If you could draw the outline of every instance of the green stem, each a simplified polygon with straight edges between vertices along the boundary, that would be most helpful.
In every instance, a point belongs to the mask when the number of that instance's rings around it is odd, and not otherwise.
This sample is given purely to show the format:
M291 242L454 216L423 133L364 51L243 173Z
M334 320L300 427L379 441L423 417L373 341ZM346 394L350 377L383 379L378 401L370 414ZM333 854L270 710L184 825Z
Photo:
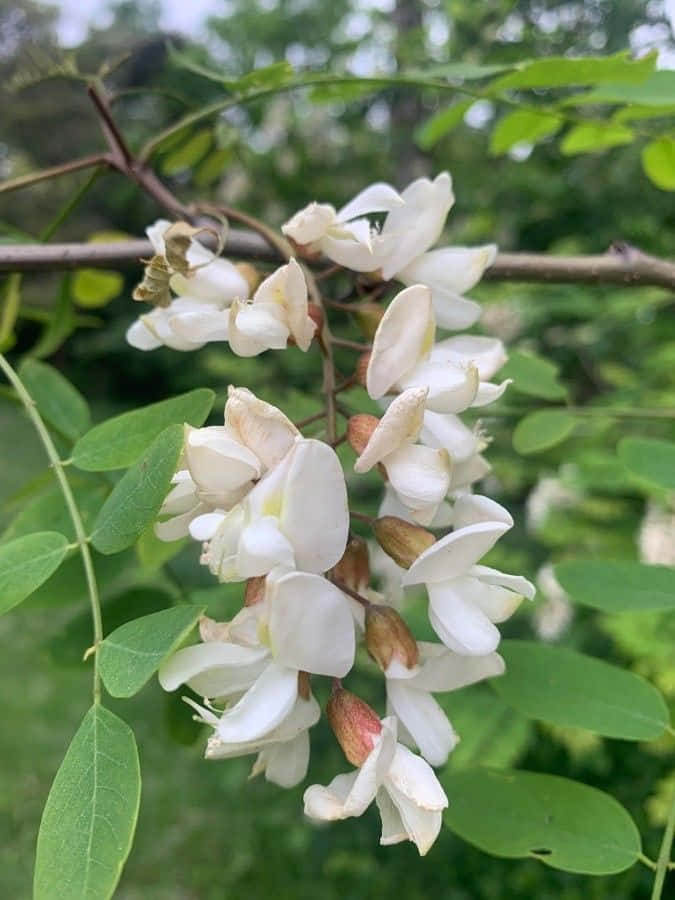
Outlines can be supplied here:
M668 817L665 828L656 866L656 871L653 888L651 896L651 900L660 900L662 894L666 876L670 863L670 859L671 849L675 832L675 788L674 788Z
M92 613L95 651L94 658L93 693L94 703L101 703L101 685L98 661L98 647L103 638L103 633L100 602L91 553L81 516L64 470L63 463L34 401L16 372L4 356L0 353L0 366L24 407L43 445L60 487L72 522L83 563Z

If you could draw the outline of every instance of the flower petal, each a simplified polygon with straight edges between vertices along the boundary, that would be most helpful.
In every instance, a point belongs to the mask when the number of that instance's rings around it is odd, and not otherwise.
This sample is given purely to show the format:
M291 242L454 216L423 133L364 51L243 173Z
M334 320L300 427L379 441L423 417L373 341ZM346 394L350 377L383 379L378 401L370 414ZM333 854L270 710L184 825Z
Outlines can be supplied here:
M378 399L385 394L430 352L433 342L435 327L429 289L423 285L414 285L399 292L390 304L380 322L375 334L366 376L367 391L372 398ZM414 386L426 386L418 382Z
M387 678L387 697L393 711L401 721L413 739L421 754L431 765L438 766L444 765L450 753L459 740L444 712L430 693L409 687L408 683Z
M282 233L290 238L300 245L306 245L318 241L336 220L336 211L332 205L312 202L298 212L281 227Z
M479 440L478 434L463 424L456 414L442 414L427 410L424 414L423 425L419 439L428 446L446 450L454 464L466 461L478 450Z
M444 247L427 252L417 257L401 271L396 274L399 279L408 283L417 282L429 285L431 289L461 295L476 285L480 280L485 270L494 262L497 252L497 245L492 244L470 248L460 246Z
M204 250L205 254L210 255L210 251L194 241L188 253L188 261L193 265L201 266L192 272L189 277L179 274L172 276L170 284L175 293L181 296L188 295L223 310L235 299L246 300L249 294L249 284L233 263L223 258L214 258L206 265L201 265L207 259L194 259L193 247L199 247Z
M429 620L435 631L447 647L457 653L470 655L483 656L493 652L499 644L501 634L475 601L480 584L476 579L461 577L446 582L427 585L429 597Z
M515 524L512 516L505 508L495 501L485 496L474 494L467 494L457 498L453 510L453 523L455 530L483 522L499 522L511 528Z
M163 342L158 338L154 332L149 329L144 321L144 317L139 317L128 328L126 334L126 339L129 344L136 349L144 351L148 351L156 349L162 346Z
M246 388L237 388L231 385L228 389L228 398L225 408L225 425L236 438L253 452L263 463L266 468L270 469L280 461L292 447L295 439L300 433L290 420L276 407L258 398Z
M490 653L483 656L468 656L454 652L443 645L419 641L418 645L420 653L420 663L418 672L406 683L410 687L421 691L440 692L453 691L488 678L503 674L505 667L502 657L495 653Z
M436 542L419 556L403 576L403 585L411 585L426 582L443 582L463 574L493 547L497 540L508 530L508 526L500 522L481 522L450 533Z
M247 690L261 674L269 658L268 648L255 648L242 647L235 644L214 641L190 646L177 651L160 667L158 675L161 686L167 691L172 691L186 682L201 697L221 697Z
M478 391L474 400L471 405L473 407L482 407L488 405L501 397L512 382L512 379L507 379L499 384L495 384L490 382L481 382L479 386Z
M473 364L477 367L481 381L489 380L507 361L507 356L502 341L493 338L471 335L459 335L441 341L435 345L430 358L434 361L445 362L465 366Z
M288 669L273 662L268 664L264 671L238 702L224 713L216 727L216 734L223 742L237 742L252 741L265 735L280 724L294 707L298 693L298 674L296 670Z
M365 473L388 455L406 444L416 440L422 427L425 402L429 389L422 387L408 389L393 400L371 435L369 441L354 465L354 470L359 473Z
M310 743L307 731L303 731L293 740L272 745L262 750L254 766L254 770L260 767L264 768L266 780L284 788L292 788L301 782L305 777L308 769L310 754Z
M443 362L435 362L428 360L419 364L398 381L398 386L403 389L415 386L428 386L429 392L426 403L427 409L440 413L460 413L474 405L480 383L477 369L472 365L463 367Z
M476 565L471 569L469 574L479 578L483 583L492 584L504 587L521 595L530 600L534 599L536 592L535 586L528 580L521 576L516 576L501 572L492 568L481 565Z
M337 216L338 221L345 222L370 213L381 212L386 212L398 206L402 206L404 201L400 194L389 184L382 182L377 182L364 189L338 211Z
M390 796L385 788L380 788L376 795L376 803L381 816L382 826L380 845L386 846L399 843L408 839L408 834L403 824L398 811Z
M287 538L279 529L277 519L271 516L267 516L253 521L242 530L237 551L237 570L239 575L244 578L265 575L278 565L293 568L295 564L294 548Z
M447 452L419 445L406 445L385 458L384 464L390 484L404 505L412 511L413 518L423 524L430 524L440 503L447 494L450 481L450 467Z

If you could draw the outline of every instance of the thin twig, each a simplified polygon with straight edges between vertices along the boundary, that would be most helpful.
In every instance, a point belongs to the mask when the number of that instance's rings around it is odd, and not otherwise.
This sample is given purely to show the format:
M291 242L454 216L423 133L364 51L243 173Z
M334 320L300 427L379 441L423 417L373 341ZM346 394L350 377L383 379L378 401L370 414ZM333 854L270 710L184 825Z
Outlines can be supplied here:
M349 513L351 517L364 522L370 525L372 525L375 520L372 516L350 509Z
M343 582L333 577L329 576L333 584L340 590L355 600L363 606L367 607L371 605L370 601L354 590L349 587Z
M367 352L372 349L372 345L364 343L341 338L333 336L332 341L333 345L339 347L353 350L359 352Z
M92 154L79 159L57 165L0 182L0 194L9 192L31 186L45 180L56 178L82 170L101 165L106 165L110 163L109 157L105 154Z
M321 419L325 417L326 413L325 409L322 410L297 422L293 423L296 428L300 429Z

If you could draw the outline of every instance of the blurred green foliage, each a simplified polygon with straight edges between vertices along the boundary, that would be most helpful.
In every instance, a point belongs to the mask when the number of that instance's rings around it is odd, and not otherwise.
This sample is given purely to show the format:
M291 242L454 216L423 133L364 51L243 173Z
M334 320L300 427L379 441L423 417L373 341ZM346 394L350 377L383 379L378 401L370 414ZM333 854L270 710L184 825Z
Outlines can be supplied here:
M652 33L672 49L662 5L634 0L596 0L582 4L527 0L415 2L255 2L234 0L209 23L209 47L155 31L161 3L117 2L112 26L92 29L81 46L67 53L57 46L56 8L30 0L0 0L0 170L10 177L103 149L81 80L62 77L74 67L92 73L109 60L113 110L132 146L138 147L191 108L222 98L223 85L197 73L216 64L230 81L284 58L296 68L371 74L400 67L428 70L452 62L505 65L527 58L616 52ZM448 96L396 87L367 91L351 88L276 94L226 111L211 124L183 131L159 147L152 160L178 196L229 202L275 225L312 198L338 204L375 179L403 185L417 174L451 170L457 196L447 235L454 244L497 241L504 250L594 253L620 239L657 255L672 255L675 221L673 198L644 177L639 143L606 142L601 153L564 156L550 121L518 124L537 148L516 154L504 118L491 140L508 153L491 158L489 135L500 112L488 101L447 114ZM581 416L568 439L523 457L513 447L514 426L527 414L559 404L564 393L575 407L672 408L675 397L675 321L672 295L660 289L483 284L474 293L486 306L480 329L509 343L514 386L497 410L483 410L482 425L492 437L488 491L513 511L517 524L488 562L533 577L550 563L587 556L675 563L675 515L672 493L632 479L615 447L626 436L675 439L673 420L605 415ZM110 704L135 728L145 787L137 839L118 891L123 900L278 896L290 900L404 896L408 898L583 900L649 897L650 873L637 867L623 875L591 880L546 869L537 863L490 859L445 831L429 857L420 862L413 847L378 848L376 813L322 829L302 821L300 788L285 793L261 780L247 783L248 760L206 764L200 759L204 737L181 702L153 684L131 702ZM123 333L137 311L128 297L140 270L126 270L123 286L113 273L33 274L4 284L21 302L12 351L48 359L88 398L95 421L205 385L218 393L212 423L221 415L228 383L244 384L298 420L315 412L321 362L294 350L241 360L215 344L188 356L164 348L144 355L126 346ZM80 560L70 559L28 602L0 621L5 725L0 731L0 895L24 900L30 893L35 834L50 782L88 703L89 681L80 660L90 641ZM636 745L528 722L482 685L446 697L444 703L463 739L449 769L480 763L561 774L604 789L624 803L640 826L647 855L655 856L673 764L665 744ZM600 614L580 606L570 610L544 568L539 598L503 629L507 637L546 635L647 676L675 703L672 614ZM103 229L136 236L163 211L118 176L79 173L0 198L0 241L35 239L53 222L56 240L83 240ZM218 587L198 563L195 545L175 547L167 564L147 536L121 557L94 556L104 589L105 631L181 597L226 618L240 601L236 586ZM52 526L65 515L31 428L10 397L0 396L4 462L0 474L2 540ZM325 724L314 729L311 781L329 780L345 764ZM91 522L113 484L106 472L72 479ZM348 477L359 509L376 509L378 479ZM381 704L381 684L366 660L354 675L354 687ZM412 136L438 112L453 126L416 145ZM423 638L423 600L411 595L409 614ZM371 410L361 391L343 395L350 409ZM337 366L346 375L355 361L350 350L338 350ZM337 314L343 333L359 340L357 327ZM649 154L649 165L659 168L668 146ZM545 361L528 382L532 354ZM663 120L645 117L645 128L662 128ZM54 434L64 456L70 444Z

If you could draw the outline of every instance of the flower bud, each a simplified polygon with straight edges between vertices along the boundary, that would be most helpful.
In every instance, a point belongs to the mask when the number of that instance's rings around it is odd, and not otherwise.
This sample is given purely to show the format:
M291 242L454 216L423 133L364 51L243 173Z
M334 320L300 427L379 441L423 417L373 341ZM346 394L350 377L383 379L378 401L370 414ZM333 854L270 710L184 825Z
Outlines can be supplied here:
M367 351L358 358L355 369L355 376L357 383L363 387L366 387L367 372L371 356L371 351Z
M244 598L244 606L248 607L254 605L263 600L265 590L266 580L266 576L255 576L249 578L246 583Z
M260 283L262 279L260 272L251 264L246 262L242 262L235 264L235 267L247 283L249 287L249 293L252 295Z
M362 333L367 339L372 340L379 324L384 314L384 309L377 303L366 302L358 305L354 310L356 321Z
M389 606L372 604L365 609L365 627L366 645L369 653L384 672L394 659L403 664L406 668L411 669L417 665L419 657L418 645L405 622L396 610Z
M349 418L347 426L347 439L350 445L359 456L362 453L379 422L378 417L368 414L356 414Z
M373 749L374 740L382 730L380 719L372 708L353 693L340 687L334 689L326 709L328 719L339 743L348 761L356 766L361 766Z
M333 568L331 573L334 578L356 592L360 592L368 587L370 580L369 555L366 541L357 536L352 536L348 541L345 551L341 559Z
M308 672L300 670L298 673L298 694L302 699L306 701L310 699L311 692L310 675Z
M417 558L437 540L433 534L420 526L394 516L385 516L375 520L372 527L377 541L381 547L399 566L408 569Z
M319 306L312 302L309 302L307 311L309 318L316 324L316 334L321 334L324 323L324 316L323 312Z

